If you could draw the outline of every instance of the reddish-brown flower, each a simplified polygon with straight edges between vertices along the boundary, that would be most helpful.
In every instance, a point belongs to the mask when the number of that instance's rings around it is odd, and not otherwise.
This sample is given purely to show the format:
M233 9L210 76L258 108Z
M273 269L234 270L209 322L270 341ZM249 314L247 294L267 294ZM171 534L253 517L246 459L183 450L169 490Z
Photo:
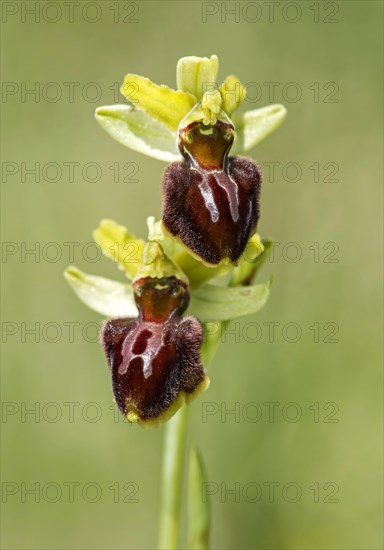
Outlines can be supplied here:
M203 339L203 331L199 322L193 317L180 317L189 304L189 292L186 284L175 277L154 278L144 277L133 283L134 297L139 310L139 317L135 320L130 318L110 320L105 323L102 333L101 341L111 370L113 390L116 402L121 412L131 421L137 421L143 424L158 424L172 416L183 403L189 401L208 386L209 382L200 360L200 350Z
M163 224L172 235L179 238L189 249L206 263L215 264L228 257L235 264L243 252L248 241L256 229L259 216L258 199L260 190L261 176L258 167L250 160L240 157L227 157L234 139L234 126L229 122L219 120L213 125L205 125L201 122L193 122L179 131L179 148L184 157L184 161L172 163L165 171L163 181Z

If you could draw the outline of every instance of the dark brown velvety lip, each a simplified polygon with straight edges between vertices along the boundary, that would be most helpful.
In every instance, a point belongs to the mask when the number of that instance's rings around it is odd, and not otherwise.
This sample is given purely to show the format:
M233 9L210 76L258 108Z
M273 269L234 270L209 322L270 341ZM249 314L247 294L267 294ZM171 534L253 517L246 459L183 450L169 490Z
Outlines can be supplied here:
M226 259L235 264L243 252L249 239L256 230L259 217L259 207L258 203L261 183L261 174L257 166L250 160L239 157L228 157L234 138L234 126L229 122L218 120L215 125L206 126L201 122L193 122L178 131L179 148L184 158L183 161L171 164L166 170L163 177L163 214L162 218L164 226L173 236L180 239L192 252L206 263L215 265Z
M176 403L180 395L191 395L204 381L206 377L200 358L200 350L203 339L203 331L199 322L193 317L180 317L188 305L189 295L186 284L174 277L160 279L144 278L134 282L135 299L139 310L139 319L126 318L107 321L103 328L101 340L111 371L113 389L116 402L121 412L129 418L135 417L143 423L159 418Z
M229 157L224 169L210 171L192 168L186 160L171 164L166 170L163 177L163 225L173 236L178 238L195 254L208 264L216 264L228 257L234 264L239 259L256 228L259 217L259 201L261 177L258 167L248 159L237 157Z

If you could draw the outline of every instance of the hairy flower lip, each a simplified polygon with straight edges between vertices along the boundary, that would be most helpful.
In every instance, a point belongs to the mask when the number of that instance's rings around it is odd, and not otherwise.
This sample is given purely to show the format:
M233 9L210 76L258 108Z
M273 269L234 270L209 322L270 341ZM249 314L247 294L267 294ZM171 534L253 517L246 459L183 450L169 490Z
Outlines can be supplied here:
M200 351L203 340L203 330L201 324L193 317L181 317L189 303L189 292L186 283L174 277L166 277L158 278L144 277L136 280L133 284L134 297L139 311L139 318L125 318L110 320L105 323L102 332L101 341L111 370L113 391L118 408L126 417L129 422L138 422L143 425L154 425L163 422L175 413L184 403L192 400L200 392L207 388L209 383L200 359Z
M167 231L177 238L199 258L208 265L217 265L228 260L235 265L244 251L249 239L256 230L259 213L258 199L260 190L261 175L256 165L249 160L236 157L228 157L228 171L213 171L209 172L193 170L184 162L171 164L165 171L163 179L163 224Z

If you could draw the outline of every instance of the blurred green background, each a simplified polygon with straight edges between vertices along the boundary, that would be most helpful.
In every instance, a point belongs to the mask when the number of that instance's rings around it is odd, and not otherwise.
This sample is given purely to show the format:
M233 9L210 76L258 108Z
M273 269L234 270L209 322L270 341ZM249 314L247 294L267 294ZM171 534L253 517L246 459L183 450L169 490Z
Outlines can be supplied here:
M132 152L112 140L94 121L94 107L123 101L116 91L126 72L140 73L159 83L175 86L175 66L179 56L218 54L220 65L219 81L232 72L249 85L248 109L284 102L289 114L282 127L250 153L265 171L259 232L278 241L273 260L264 266L259 279L275 276L270 302L261 313L233 324L210 369L211 388L192 405L189 442L203 450L211 492L213 549L382 549L381 406L381 153L381 89L382 3L366 1L276 3L273 14L269 2L118 2L71 3L3 2L2 194L3 267L2 458L3 498L2 547L9 549L149 549L156 545L163 428L152 430L132 429L115 416L107 367L96 334L101 318L78 302L61 275L70 262L87 272L124 279L111 262L96 257L90 234L102 218L112 218L142 236L146 236L146 216L161 214L161 176L166 164ZM137 164L136 182L123 180ZM277 163L273 179L268 173L271 161ZM24 173L38 163L38 176ZM34 6L41 19L24 11ZM74 243L74 257L65 243ZM37 95L24 93L39 86ZM25 254L36 246L36 254Z

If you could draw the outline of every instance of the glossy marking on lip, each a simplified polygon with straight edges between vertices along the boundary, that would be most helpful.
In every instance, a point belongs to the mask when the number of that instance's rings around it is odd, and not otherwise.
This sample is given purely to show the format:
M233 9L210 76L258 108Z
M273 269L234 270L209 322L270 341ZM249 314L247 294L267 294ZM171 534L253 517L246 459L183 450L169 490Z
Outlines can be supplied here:
M202 196L204 200L205 205L210 214L211 219L214 224L219 220L219 211L216 205L214 196L211 188L208 183L206 175L204 175L203 181L199 184L199 188Z
M132 367L132 362L136 361L137 357L141 357L141 369L142 367L144 377L147 378L152 375L152 363L153 361L159 353L160 349L164 344L162 337L162 332L158 330L158 328L155 323L146 323L144 324L138 324L132 331L129 339L127 339L124 343L122 351L122 355L129 356L131 357L130 361L126 364L122 363L119 368L119 374L124 374L131 365Z

